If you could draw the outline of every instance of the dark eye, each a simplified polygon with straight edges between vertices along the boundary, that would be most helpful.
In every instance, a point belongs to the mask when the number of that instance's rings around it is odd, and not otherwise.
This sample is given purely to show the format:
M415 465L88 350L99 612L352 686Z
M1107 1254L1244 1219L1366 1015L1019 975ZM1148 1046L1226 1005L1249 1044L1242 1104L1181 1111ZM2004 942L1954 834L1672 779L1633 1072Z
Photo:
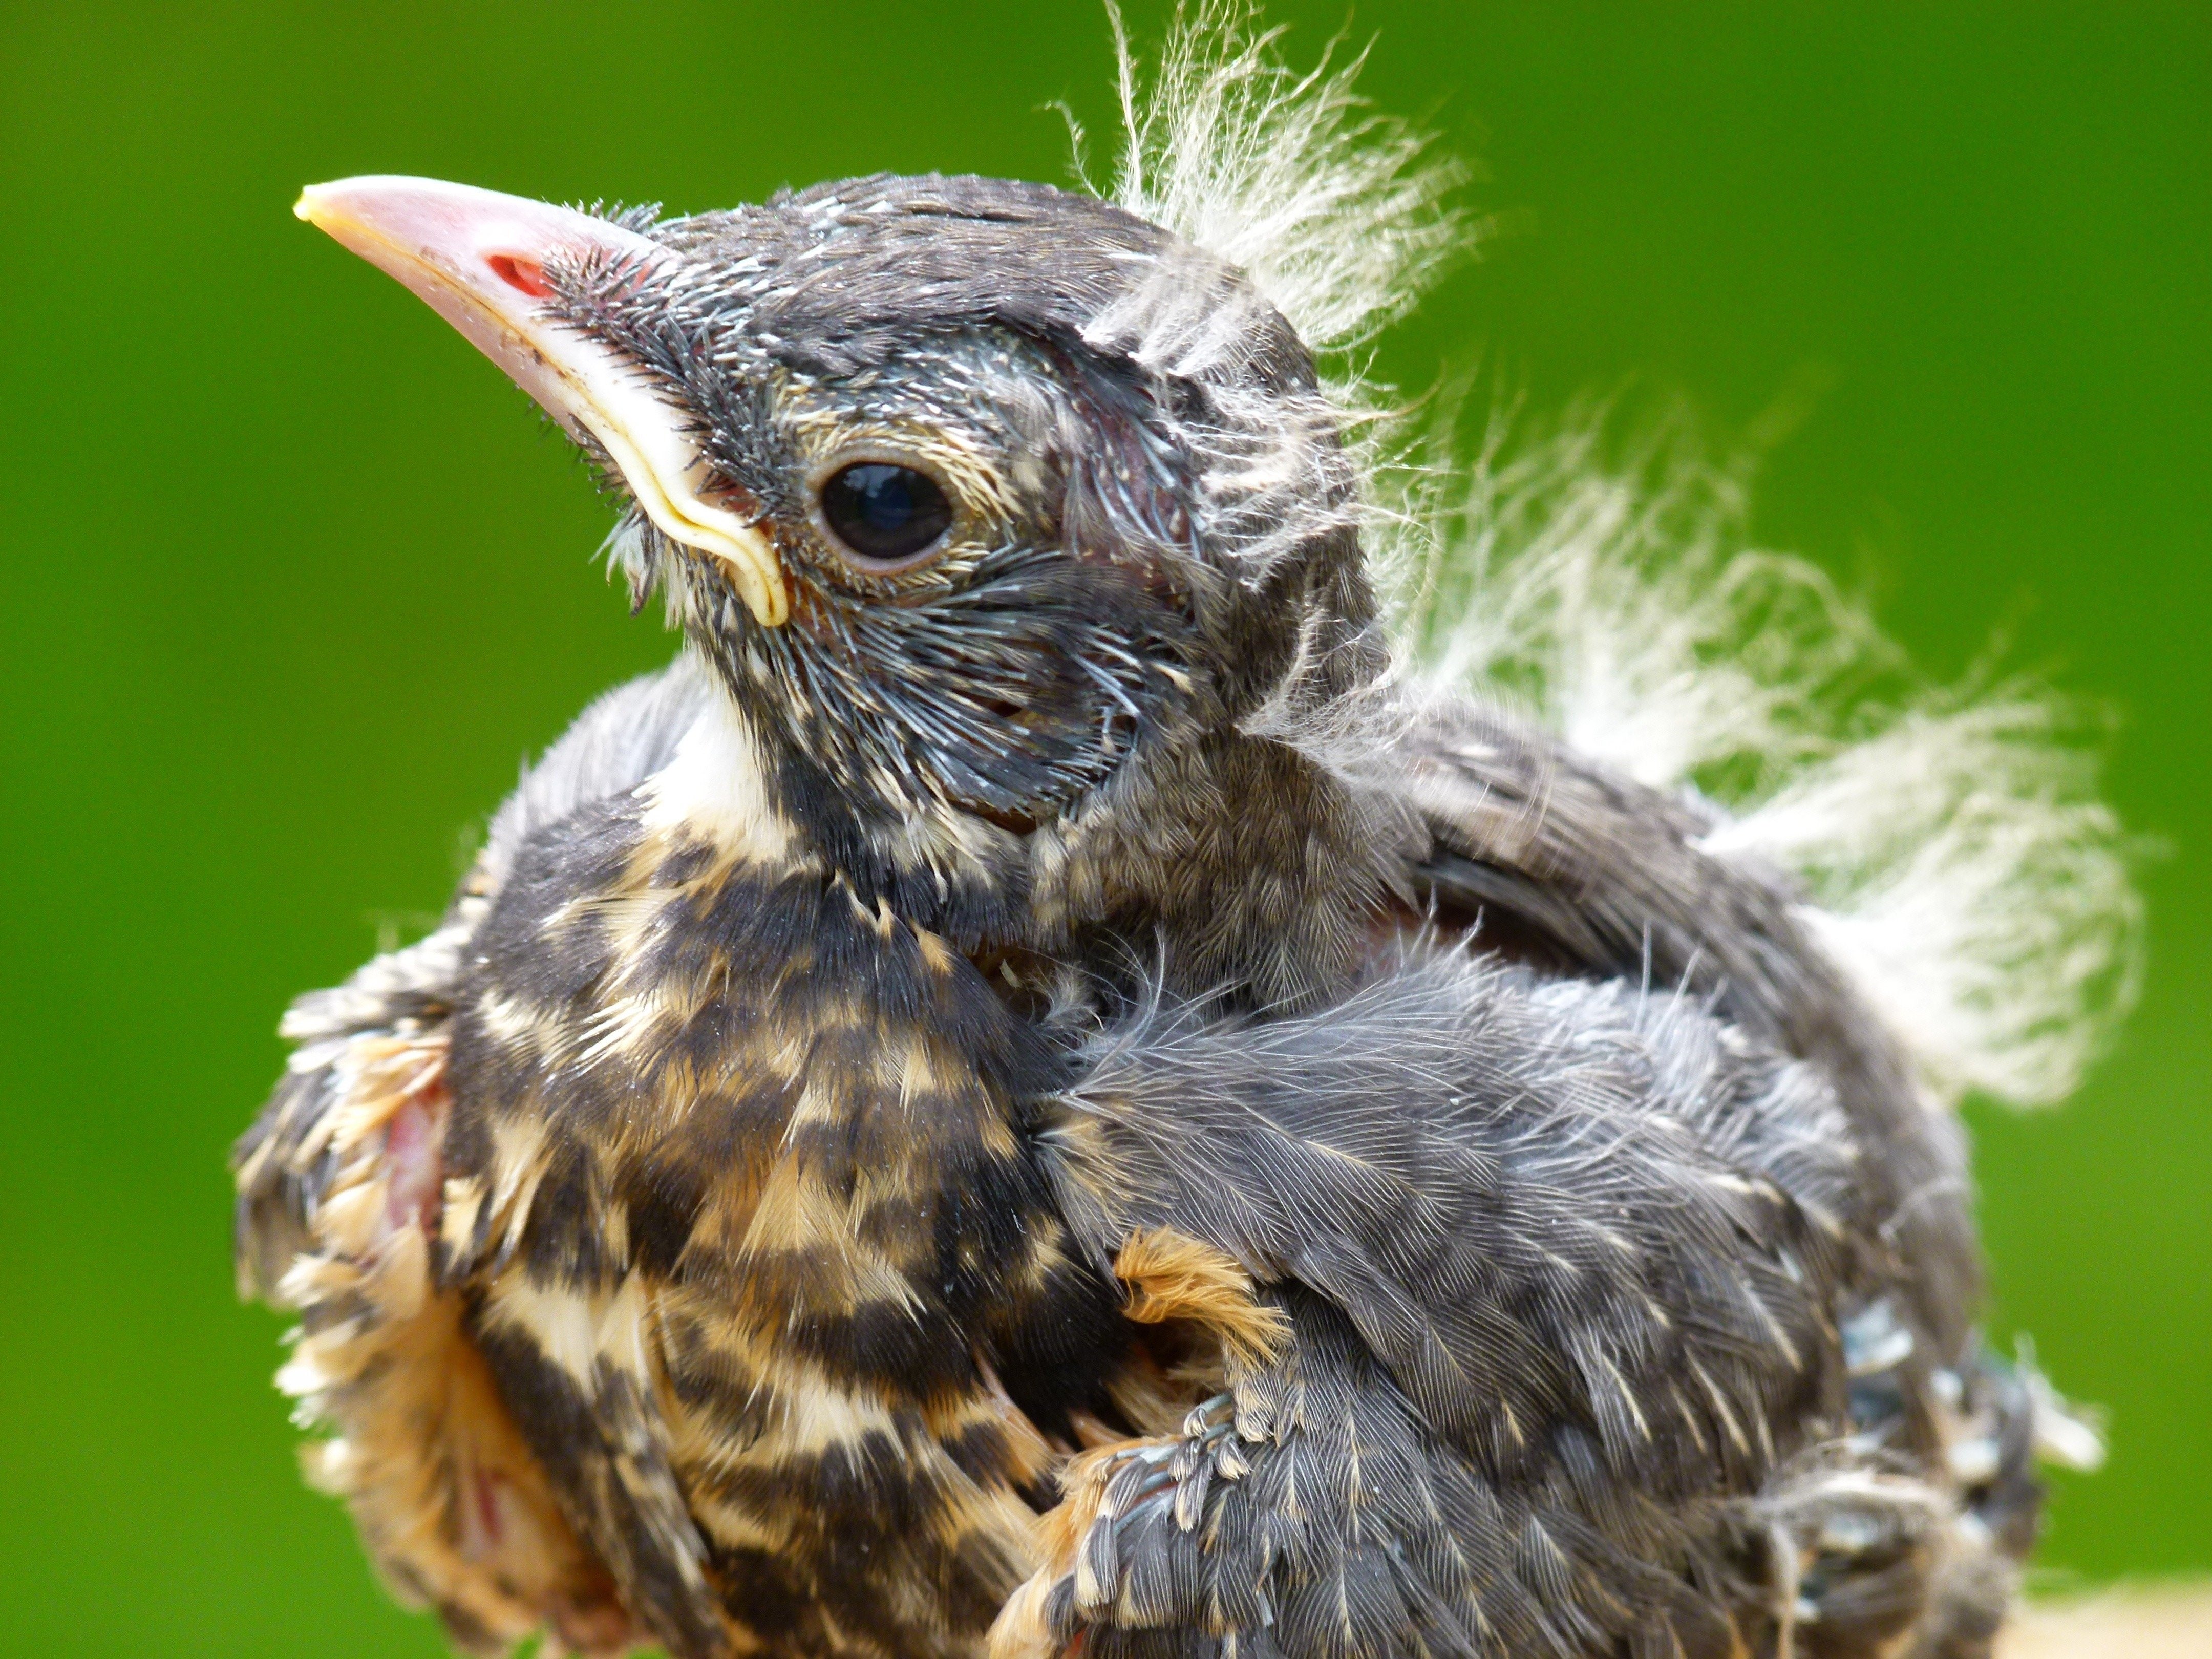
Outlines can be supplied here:
M823 518L836 538L864 562L888 565L908 561L929 548L952 523L953 511L942 489L930 477L915 469L890 463L861 462L844 467L828 479L819 491Z

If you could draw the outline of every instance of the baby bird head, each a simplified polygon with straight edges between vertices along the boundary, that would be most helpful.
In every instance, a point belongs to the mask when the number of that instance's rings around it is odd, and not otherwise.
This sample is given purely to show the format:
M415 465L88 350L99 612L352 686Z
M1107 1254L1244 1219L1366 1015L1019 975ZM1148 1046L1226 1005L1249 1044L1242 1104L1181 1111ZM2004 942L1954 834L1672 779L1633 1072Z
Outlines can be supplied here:
M756 748L775 804L867 898L1020 886L1039 836L1064 838L1087 815L1140 812L1161 788L1192 787L1194 751L1224 742L1295 681L1326 693L1373 673L1372 603L1359 568L1356 476L1305 345L1237 269L1115 206L1040 185L976 178L879 176L820 185L757 206L662 221L648 210L601 216L433 180L373 176L309 188L298 211L416 291L512 376L586 452L625 507L611 549L640 605L654 589L726 686Z

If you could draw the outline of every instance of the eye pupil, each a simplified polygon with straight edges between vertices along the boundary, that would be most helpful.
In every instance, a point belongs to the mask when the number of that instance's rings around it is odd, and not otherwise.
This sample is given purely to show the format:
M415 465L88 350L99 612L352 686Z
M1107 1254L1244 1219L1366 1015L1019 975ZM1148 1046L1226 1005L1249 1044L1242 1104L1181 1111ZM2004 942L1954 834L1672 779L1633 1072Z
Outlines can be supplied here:
M952 510L939 484L918 470L889 463L863 462L847 466L831 477L821 489L821 510L829 527L850 551L865 560L890 564L911 558L933 544L951 524Z

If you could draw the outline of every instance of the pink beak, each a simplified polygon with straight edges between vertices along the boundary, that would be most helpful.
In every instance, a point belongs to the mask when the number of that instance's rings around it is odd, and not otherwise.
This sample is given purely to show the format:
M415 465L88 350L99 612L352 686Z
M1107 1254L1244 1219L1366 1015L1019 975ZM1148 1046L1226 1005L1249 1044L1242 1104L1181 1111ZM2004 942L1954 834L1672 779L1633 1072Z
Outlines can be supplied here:
M708 497L709 477L687 422L652 376L611 346L559 320L542 303L550 292L543 273L548 261L599 253L643 271L669 256L649 239L573 210L443 181L396 176L364 176L306 188L295 212L409 287L499 366L573 435L590 435L614 463L639 507L671 538L721 559L754 615L763 625L781 625L789 610L780 562L770 543L755 526Z

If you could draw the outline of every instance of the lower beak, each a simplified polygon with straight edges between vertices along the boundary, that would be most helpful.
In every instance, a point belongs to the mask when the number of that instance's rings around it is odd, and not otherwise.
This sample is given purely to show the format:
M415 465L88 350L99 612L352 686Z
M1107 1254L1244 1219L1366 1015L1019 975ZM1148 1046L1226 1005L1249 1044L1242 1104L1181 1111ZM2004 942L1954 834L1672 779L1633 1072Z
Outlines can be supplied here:
M645 274L667 255L652 240L573 210L434 179L368 175L306 188L295 212L410 289L497 364L573 435L592 437L615 464L638 506L670 538L721 559L758 622L779 626L788 615L787 594L775 549L756 526L702 494L708 477L695 440L651 376L615 348L558 319L544 304L551 291L543 275L549 260L601 258Z

